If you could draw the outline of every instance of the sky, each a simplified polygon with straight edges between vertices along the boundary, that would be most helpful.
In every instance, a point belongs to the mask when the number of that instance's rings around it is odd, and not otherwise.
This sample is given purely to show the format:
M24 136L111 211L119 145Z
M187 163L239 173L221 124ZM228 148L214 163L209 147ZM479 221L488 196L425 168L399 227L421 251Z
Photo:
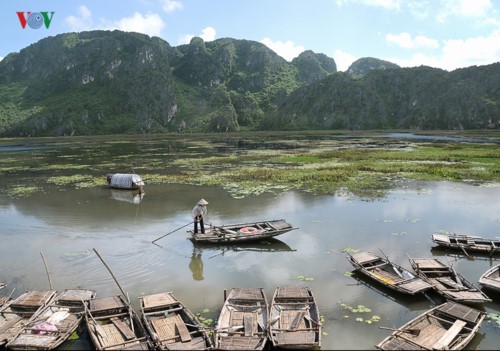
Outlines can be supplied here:
M119 30L144 33L150 36L158 36L173 46L189 43L191 37L200 37L207 42L226 37L261 42L289 61L307 49L334 58L338 71L346 71L355 60L365 57L372 57L392 62L404 67L412 67L424 65L451 71L458 68L491 64L500 61L500 0L262 0L1 0L0 7L3 19L0 23L0 60L12 52L17 52L43 38L63 33L96 30Z

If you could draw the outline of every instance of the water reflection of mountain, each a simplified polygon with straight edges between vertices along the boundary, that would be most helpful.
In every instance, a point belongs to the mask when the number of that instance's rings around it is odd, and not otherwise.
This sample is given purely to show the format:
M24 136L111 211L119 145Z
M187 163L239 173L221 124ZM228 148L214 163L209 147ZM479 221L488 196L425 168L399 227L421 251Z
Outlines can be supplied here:
M142 200L145 194L144 192L125 190L117 190L113 189L112 191L111 189L111 197L115 200L127 202L135 204L139 204Z

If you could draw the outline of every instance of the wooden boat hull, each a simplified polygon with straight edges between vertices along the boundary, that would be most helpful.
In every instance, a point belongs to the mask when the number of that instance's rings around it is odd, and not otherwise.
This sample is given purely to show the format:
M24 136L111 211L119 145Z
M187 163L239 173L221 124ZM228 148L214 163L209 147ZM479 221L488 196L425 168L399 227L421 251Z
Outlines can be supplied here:
M478 281L483 287L491 290L497 293L500 293L500 264L496 264L498 265L492 267L482 274Z
M126 300L120 295L113 296L97 298L90 301L90 308L86 310L85 315L86 326L91 340L94 346L98 350L147 350L153 347L149 337L139 317Z
M89 304L87 302L95 297L95 292L91 290L81 289L67 289L61 294L51 303L35 314L19 335L7 344L7 348L14 350L54 350L70 337L72 333L77 330L83 318L84 308L83 303Z
M312 292L309 287L301 286L286 286L284 287L278 287L275 291L271 302L269 316L269 326L268 333L274 348L303 350L316 349L321 346L321 327L319 310Z
M213 348L213 343L203 325L201 325L193 313L186 307L170 292L165 292L156 294L139 297L141 305L141 318L145 326L155 345L158 350L207 350Z
M354 254L348 254L347 259L353 266L355 269L369 278L381 284L394 291L405 294L414 295L425 291L432 288L432 285L420 278L415 276L409 271L385 258L380 257L368 252L361 252Z
M410 258L410 263L416 274L424 280L432 285L435 291L446 299L464 304L481 304L492 300L483 292L464 277L453 269L436 259L416 258L418 259Z
M485 253L491 255L500 253L500 240L496 239L490 239L474 236L451 234L434 233L432 236L432 241L442 247L450 248L467 252L470 251Z
M232 288L223 306L214 332L215 348L219 350L261 350L265 348L267 338L268 304L263 289L259 288Z
M477 333L487 313L468 306L449 301L441 305L437 306L415 318L399 328L388 337L375 346L377 349L384 350L462 350L468 345ZM409 332L411 330L418 331L418 334Z
M52 302L56 295L56 291L51 290L49 291L27 291L17 298L8 302L2 308L0 312L0 348L4 346L22 332L23 328L27 325L31 317L48 304Z
M281 219L282 220L276 220L237 224L218 226L212 226L206 229L204 234L200 233L195 233L192 231L187 231L190 235L189 239L195 243L216 244L237 243L263 240L275 237L298 228Z

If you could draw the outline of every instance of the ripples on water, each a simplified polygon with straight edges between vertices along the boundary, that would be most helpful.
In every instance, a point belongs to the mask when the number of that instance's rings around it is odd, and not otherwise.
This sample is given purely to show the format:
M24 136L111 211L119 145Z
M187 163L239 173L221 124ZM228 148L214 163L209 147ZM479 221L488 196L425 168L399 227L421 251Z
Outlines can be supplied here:
M8 284L7 289L16 288L16 295L27 289L48 289L48 281L40 255L41 250L47 261L53 285L58 290L78 286L95 289L100 297L121 293L92 248L97 249L112 270L123 289L129 293L134 307L138 308L137 296L171 290L195 313L208 309L210 318L216 319L223 302L223 290L233 287L264 287L269 299L277 286L291 284L306 284L313 287L324 321L323 349L370 349L389 334L377 326L399 326L431 307L431 303L424 297L405 298L377 288L358 278L344 275L352 269L341 250L348 248L371 251L380 255L380 249L393 260L410 269L406 254L415 257L438 257L446 261L445 252L433 249L430 234L440 230L491 237L500 236L499 187L486 188L449 182L429 183L407 182L381 200L362 201L354 197L329 195L317 196L295 192L277 195L267 194L241 199L233 199L218 188L168 185L148 186L144 198L138 203L116 199L111 189L73 190L36 194L25 199L0 200L0 280ZM275 241L242 246L218 247L195 247L186 237L189 226L166 236L153 245L152 241L190 222L190 209L202 197L210 201L207 223L216 225L255 220L283 218L300 228L281 236ZM499 258L468 260L458 252L450 258L456 269L474 283L487 268L499 262ZM487 337L477 337L472 345L485 349L497 347L500 340L500 330L491 323L484 323L481 333ZM381 322L372 324L356 322L357 316L341 308L340 302L350 306L363 305L371 309L370 315L381 316ZM500 314L500 304L496 301L485 306L486 311ZM70 346L76 348L89 347L84 339Z

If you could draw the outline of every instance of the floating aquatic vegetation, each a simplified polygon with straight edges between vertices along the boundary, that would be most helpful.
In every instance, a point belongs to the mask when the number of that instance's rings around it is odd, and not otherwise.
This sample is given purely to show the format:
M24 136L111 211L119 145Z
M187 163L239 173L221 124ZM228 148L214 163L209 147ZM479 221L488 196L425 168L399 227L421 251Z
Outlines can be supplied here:
M350 277L354 275L356 273L348 271L343 273L345 274L343 275Z
M345 253L356 253L360 251L360 249L348 248L344 248L340 250L340 252Z
M363 305L357 305L357 307L353 307L343 303L339 301L340 306L345 310L349 311L356 314L360 314L369 313L373 311L369 308ZM354 318L356 322L363 322L369 324L375 323L380 321L381 317L377 315L373 315L368 318L358 317ZM348 315L344 315L345 320L351 317Z
M493 323L498 327L500 327L500 315L495 313L488 313L487 316L489 321Z
M405 231L401 232L394 232L390 234L393 236L406 236L407 234L407 232L403 232Z
M16 186L14 187L13 187L8 190L8 194L12 197L26 197L40 190L40 188L35 186Z
M306 277L302 275L299 275L297 278L298 280L303 281L314 281L314 278L312 277Z
M68 338L67 340L71 341L79 339L79 334L78 336L77 332L73 332Z

